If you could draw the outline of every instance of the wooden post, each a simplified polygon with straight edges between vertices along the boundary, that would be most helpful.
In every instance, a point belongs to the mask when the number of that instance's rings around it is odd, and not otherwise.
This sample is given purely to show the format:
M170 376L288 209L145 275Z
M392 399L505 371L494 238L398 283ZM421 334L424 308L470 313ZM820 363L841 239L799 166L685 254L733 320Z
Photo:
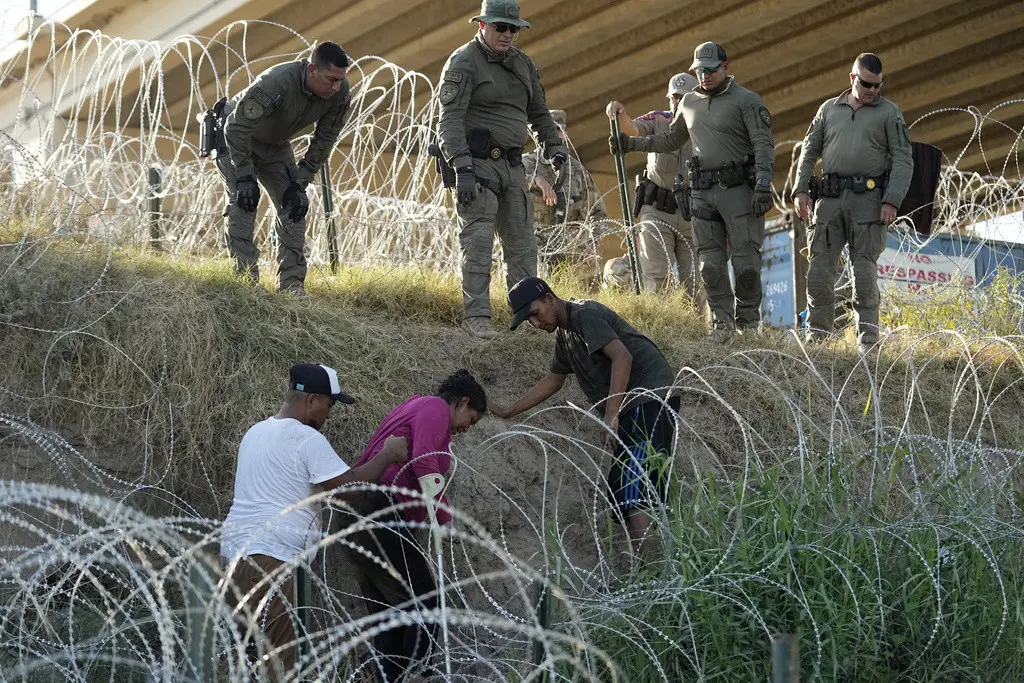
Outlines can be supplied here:
M332 274L337 274L339 256L337 245L336 223L334 215L333 195L330 174L330 162L328 158L320 169L320 181L324 213L327 226L327 235L330 269Z

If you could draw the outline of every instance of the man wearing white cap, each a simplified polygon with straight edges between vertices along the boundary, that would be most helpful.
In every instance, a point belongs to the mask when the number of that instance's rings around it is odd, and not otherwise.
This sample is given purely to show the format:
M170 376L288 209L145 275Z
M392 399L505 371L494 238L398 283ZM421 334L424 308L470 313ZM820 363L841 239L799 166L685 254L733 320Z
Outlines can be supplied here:
M233 502L222 529L220 554L228 571L228 598L246 604L238 608L247 625L258 624L271 645L266 650L276 649L281 672L271 662L269 676L275 681L293 667L295 658L295 635L288 609L295 591L295 583L287 564L293 557L305 555L321 537L315 509L300 503L313 494L314 485L328 491L355 482L376 482L389 466L407 460L406 440L395 436L386 442L379 457L351 470L320 432L336 402L351 404L356 400L341 391L336 370L323 365L301 364L291 367L289 389L277 414L249 428L239 447ZM271 587L277 592L258 613L260 604Z
M644 286L647 291L663 291L672 280L671 271L674 264L678 270L679 282L695 301L700 290L695 268L695 257L688 199L689 184L685 162L692 154L692 144L688 141L680 149L669 152L652 152L648 154L646 169L641 178L638 196L640 206L633 209L638 212L639 236L639 258ZM687 73L678 73L670 79L668 89L669 111L652 111L635 119L629 117L619 101L610 102L605 110L610 119L618 118L620 130L630 136L642 136L653 135L667 131L685 93L693 91L698 85L695 77ZM680 207L673 191L677 180L682 184L687 201Z

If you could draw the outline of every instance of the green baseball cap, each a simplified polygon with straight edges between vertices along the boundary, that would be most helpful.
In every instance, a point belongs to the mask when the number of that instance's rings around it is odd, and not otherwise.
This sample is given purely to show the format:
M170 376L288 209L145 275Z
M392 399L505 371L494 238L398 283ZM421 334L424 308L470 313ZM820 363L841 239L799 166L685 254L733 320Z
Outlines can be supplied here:
M710 68L717 68L721 63L727 59L724 48L720 45L711 41L700 44L694 51L694 59L690 69L692 70L699 67Z
M490 24L501 23L506 23L521 27L530 28L530 24L524 20L520 18L520 8L517 0L482 0L480 14L472 18L469 22L482 22Z

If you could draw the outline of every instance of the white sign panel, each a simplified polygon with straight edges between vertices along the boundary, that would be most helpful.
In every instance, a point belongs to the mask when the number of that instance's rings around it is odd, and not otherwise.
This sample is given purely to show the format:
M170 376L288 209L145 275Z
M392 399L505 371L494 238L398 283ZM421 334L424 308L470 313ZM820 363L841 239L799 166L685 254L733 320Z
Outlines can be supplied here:
M925 289L934 289L955 281L971 286L976 284L976 272L975 259L968 257L900 251L887 247L877 262L879 285L914 291Z

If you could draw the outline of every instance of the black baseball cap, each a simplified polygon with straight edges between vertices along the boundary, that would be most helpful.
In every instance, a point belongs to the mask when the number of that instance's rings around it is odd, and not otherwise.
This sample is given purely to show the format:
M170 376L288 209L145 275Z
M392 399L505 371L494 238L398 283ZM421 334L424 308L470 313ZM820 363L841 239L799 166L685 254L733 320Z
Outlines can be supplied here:
M316 394L329 396L338 402L349 404L355 403L355 398L341 392L337 372L333 369L324 365L312 364L295 364L290 370L290 389L312 394Z
M515 284L510 290L508 296L509 305L513 312L511 330L516 330L529 316L531 302L548 294L553 294L552 290L545 281L537 277L527 277Z

